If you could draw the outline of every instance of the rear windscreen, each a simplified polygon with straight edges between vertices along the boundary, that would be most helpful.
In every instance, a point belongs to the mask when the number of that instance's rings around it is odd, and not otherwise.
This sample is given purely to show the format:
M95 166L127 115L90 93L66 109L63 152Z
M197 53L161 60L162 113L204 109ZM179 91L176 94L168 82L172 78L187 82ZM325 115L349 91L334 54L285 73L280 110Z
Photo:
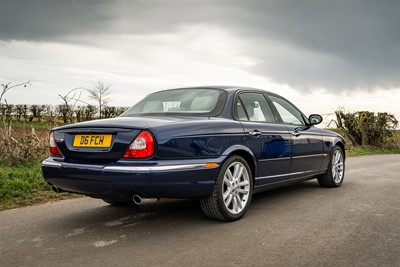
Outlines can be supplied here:
M158 115L177 113L183 115L200 115L215 116L222 112L225 102L227 93L225 91L217 89L189 88L191 89L176 89L157 92L149 95L121 115L123 117L142 115L149 115L153 114Z

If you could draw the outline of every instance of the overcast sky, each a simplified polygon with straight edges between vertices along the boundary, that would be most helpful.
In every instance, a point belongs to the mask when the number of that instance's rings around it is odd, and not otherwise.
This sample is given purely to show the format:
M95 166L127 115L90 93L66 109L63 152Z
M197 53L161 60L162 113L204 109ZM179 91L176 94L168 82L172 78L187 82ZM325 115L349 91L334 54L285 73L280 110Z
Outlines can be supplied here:
M400 117L400 1L396 0L301 0L266 0L262 1L220 0L157 1L147 0L136 1L86 0L0 0L0 83L31 81L31 86L16 88L8 92L5 97L9 103L36 103L57 104L61 103L57 96L77 87L90 87L98 80L110 84L113 91L111 105L130 106L147 94L157 90L176 87L204 85L240 85L260 88L279 93L293 102L306 113L331 113L341 106L350 111L366 110L391 112Z

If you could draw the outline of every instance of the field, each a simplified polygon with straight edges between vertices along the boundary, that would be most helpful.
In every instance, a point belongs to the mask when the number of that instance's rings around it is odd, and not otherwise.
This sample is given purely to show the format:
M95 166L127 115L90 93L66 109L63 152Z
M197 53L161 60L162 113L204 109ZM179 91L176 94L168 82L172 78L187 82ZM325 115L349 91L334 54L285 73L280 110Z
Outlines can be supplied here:
M48 156L48 134L51 127L48 122L24 122L18 123L14 121L8 124L2 123L0 127L0 210L29 205L80 196L66 193L57 194L52 191L50 187L44 180L41 173L41 161ZM356 146L351 146L350 142L347 143L347 156L357 156L373 154L377 154L400 153L400 135L397 131L392 140L388 140L388 145L384 147Z

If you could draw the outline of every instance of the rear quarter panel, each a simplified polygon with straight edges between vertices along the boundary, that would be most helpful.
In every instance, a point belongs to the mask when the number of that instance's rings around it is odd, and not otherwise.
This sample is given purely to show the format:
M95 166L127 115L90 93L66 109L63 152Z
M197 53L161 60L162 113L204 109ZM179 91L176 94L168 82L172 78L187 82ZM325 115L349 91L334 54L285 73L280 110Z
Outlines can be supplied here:
M235 145L244 143L244 134L243 129L240 123L235 121L224 119L216 119L212 118L208 120L191 121L175 123L168 125L164 125L148 129L153 133L157 143L156 157L160 159L170 159L213 158L218 158L229 148Z

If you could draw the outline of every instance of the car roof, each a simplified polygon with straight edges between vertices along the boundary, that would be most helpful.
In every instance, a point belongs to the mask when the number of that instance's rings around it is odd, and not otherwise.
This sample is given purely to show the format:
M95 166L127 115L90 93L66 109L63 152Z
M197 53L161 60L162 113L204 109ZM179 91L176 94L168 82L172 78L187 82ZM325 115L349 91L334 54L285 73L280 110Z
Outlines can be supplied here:
M180 89L219 89L227 91L248 90L249 91L258 91L263 92L272 93L272 92L262 89L249 87L239 86L226 86L212 85L210 86L197 86L191 87L173 88L169 89L169 90Z

